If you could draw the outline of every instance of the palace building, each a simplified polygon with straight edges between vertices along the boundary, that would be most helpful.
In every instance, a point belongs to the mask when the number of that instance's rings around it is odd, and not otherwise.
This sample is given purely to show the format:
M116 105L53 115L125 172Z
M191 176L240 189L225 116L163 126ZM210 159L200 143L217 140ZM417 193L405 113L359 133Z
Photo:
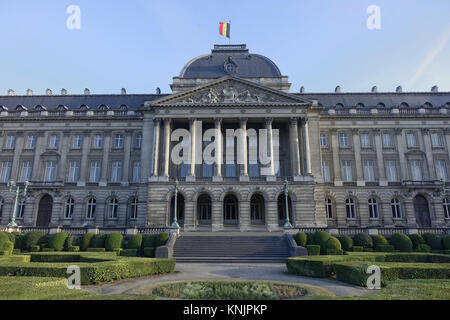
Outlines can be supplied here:
M127 94L123 88L121 94L95 95L86 90L83 95L72 95L63 89L59 95L47 90L44 95L36 95L30 90L24 95L16 95L11 89L0 100L0 225L5 226L11 221L17 194L9 190L8 181L15 180L20 187L29 180L28 193L17 198L16 222L23 227L49 227L76 228L94 226L104 228L149 227L169 227L173 222L176 207L178 224L185 231L282 231L287 219L296 229L321 228L343 230L358 229L447 229L450 224L450 92L440 92L436 86L429 92L403 92L400 86L393 92L378 92L375 86L370 92L346 93L338 87L331 93L292 92L288 77L282 74L276 64L265 56L249 52L245 45L215 45L211 53L191 59L173 80L170 94ZM191 133L189 161L176 164L172 160L172 149L180 142L172 135L178 128ZM202 160L202 153L213 141L216 145L214 156L218 161L212 164ZM225 138L229 129L240 130L244 137L241 145ZM262 163L251 154L258 154L262 144L267 147L270 164ZM209 128L223 133L207 141L202 138ZM250 134L265 129L265 139L246 139ZM242 164L237 161L238 154L243 158Z

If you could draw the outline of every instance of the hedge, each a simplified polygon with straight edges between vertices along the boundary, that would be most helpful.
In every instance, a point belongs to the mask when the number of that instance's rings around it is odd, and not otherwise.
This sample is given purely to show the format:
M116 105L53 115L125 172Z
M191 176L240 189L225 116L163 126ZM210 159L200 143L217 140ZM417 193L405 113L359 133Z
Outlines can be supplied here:
M80 238L72 235L71 235L67 237L65 242L64 245L64 250L69 251L69 248L75 246L79 246L80 244Z
M440 236L432 233L424 233L423 236L424 241L425 239L426 244L430 246L432 250L442 250L442 240Z
M46 240L46 233L43 231L32 231L25 234L22 243L22 249L31 251L32 247L37 245L41 246Z
M106 249L104 248L87 248L87 250L85 251L90 252L106 252Z
M398 233L392 235L390 241L396 250L398 250L402 252L408 252L412 251L413 244L409 237L404 234L400 233Z
M364 250L364 248L360 246L353 246L352 251L355 252L363 252Z
M307 245L306 248L309 256L313 256L320 255L320 245Z
M328 249L337 250L339 250L338 251L342 249L340 241L336 238L332 236L326 241L325 246L325 251L327 252Z
M78 252L80 251L80 247L78 246L70 246L67 251L70 252Z
M39 245L34 245L28 250L31 252L39 252L41 248L40 247Z
M130 249L140 249L142 245L143 237L141 234L138 234L131 236L129 240L128 239L127 248Z
M409 237L412 242L413 245L413 249L415 249L421 244L425 244L425 240L423 238L420 234L410 234Z
M156 247L157 245L157 241L158 235L154 234L148 234L143 237L142 247L144 248L147 247Z
M164 246L167 242L170 236L170 234L166 232L161 232L163 233L159 234L156 247L160 246Z
M442 243L445 250L450 250L450 235L447 235L442 237Z
M340 241L342 249L345 251L351 251L353 247L353 242L352 238L347 235L341 235L343 236L339 236L338 239Z
M319 230L314 233L314 242L318 245L320 245L320 250L321 254L325 254L326 252L326 243L331 236L330 234L325 231Z
M43 247L42 252L53 252L58 251L53 248L44 248Z
M91 248L90 244L94 235L93 233L85 233L82 237L80 241L80 250L82 251L86 251L90 246Z
M326 255L341 255L343 254L343 250L341 249L326 249Z
M121 250L120 254L121 256L132 257L136 257L138 253L138 250L136 249L124 249L122 250Z
M371 235L372 240L374 249L376 250L378 246L384 246L389 244L387 240L384 236L380 235Z
M114 251L114 249L120 248L122 247L123 239L123 238L122 234L116 232L114 233L109 234L106 236L105 245L106 251Z
M12 255L14 248L14 243L10 241L5 241L7 242L4 242L2 247L1 249L4 253L4 255Z
M431 247L429 245L425 244L419 244L414 251L417 252L423 252L427 253L431 252Z
M58 232L51 237L48 244L48 247L57 251L61 251L64 249L64 245L67 238L68 238L68 234L64 232Z
M0 249L4 247L3 246L6 242L10 241L9 237L7 232L0 232Z
M395 252L395 250L394 246L390 245L378 245L375 251L380 252Z
M307 243L307 237L306 233L302 232L297 232L299 233L295 234L294 238L298 246L302 246L305 247Z
M373 243L372 239L368 234L364 233L358 233L353 237L354 245L356 246L360 246L366 248L371 248L373 247Z
M143 249L143 253L144 257L153 257L155 256L155 252L156 248L154 247L146 247Z
M108 234L102 233L100 233L96 235L95 234L91 241L91 247L94 248L105 248L105 243L107 235Z
M314 245L316 244L314 240L314 233L306 233L307 239L307 243L305 244L310 245Z

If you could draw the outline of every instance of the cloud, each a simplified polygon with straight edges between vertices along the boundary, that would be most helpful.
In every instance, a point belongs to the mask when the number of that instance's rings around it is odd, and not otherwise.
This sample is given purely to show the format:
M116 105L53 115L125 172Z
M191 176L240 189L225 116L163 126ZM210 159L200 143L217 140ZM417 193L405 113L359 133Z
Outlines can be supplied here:
M428 67L445 47L450 37L450 24L447 27L439 38L437 44L428 51L425 57L420 64L412 78L407 83L406 87L410 88L419 80Z

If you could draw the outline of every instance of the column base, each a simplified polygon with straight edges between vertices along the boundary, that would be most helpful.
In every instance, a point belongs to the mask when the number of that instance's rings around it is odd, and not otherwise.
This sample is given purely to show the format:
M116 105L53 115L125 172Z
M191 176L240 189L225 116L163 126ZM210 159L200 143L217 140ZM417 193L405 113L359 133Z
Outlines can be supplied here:
M121 182L121 186L129 186L129 182L127 181L123 181L125 182Z
M343 181L339 180L335 180L334 182L334 186L341 187L343 186Z
M266 181L269 182L275 182L276 180L276 176L266 176Z
M388 181L386 180L379 180L379 186L388 186Z
M86 186L86 182L82 181L78 181L77 183L77 187L85 187Z
M194 176L186 176L186 182L195 182L196 181L196 177Z
M249 176L240 176L239 179L240 182L249 182L250 180Z
M359 186L361 186L362 187L366 185L365 181L357 181L356 185Z
M100 187L106 187L107 186L107 182L105 181L100 181L99 184Z
M223 177L221 176L213 176L212 179L213 182L223 182Z

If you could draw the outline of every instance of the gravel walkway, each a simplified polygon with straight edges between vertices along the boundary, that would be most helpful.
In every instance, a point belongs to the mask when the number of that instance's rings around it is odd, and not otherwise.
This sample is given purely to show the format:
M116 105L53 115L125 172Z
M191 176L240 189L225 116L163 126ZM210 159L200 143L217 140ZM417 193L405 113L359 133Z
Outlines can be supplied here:
M176 272L172 274L160 276L146 277L129 281L122 281L118 283L107 284L100 286L85 287L82 289L92 292L107 294L116 294L125 293L131 290L144 286L172 281L211 280L229 280L233 279L248 280L268 280L307 284L321 287L329 290L339 296L349 296L362 295L370 293L374 293L374 291L351 285L330 279L324 279L305 277L288 274L284 263L257 264L243 263L225 263L219 264L197 263L176 263Z

